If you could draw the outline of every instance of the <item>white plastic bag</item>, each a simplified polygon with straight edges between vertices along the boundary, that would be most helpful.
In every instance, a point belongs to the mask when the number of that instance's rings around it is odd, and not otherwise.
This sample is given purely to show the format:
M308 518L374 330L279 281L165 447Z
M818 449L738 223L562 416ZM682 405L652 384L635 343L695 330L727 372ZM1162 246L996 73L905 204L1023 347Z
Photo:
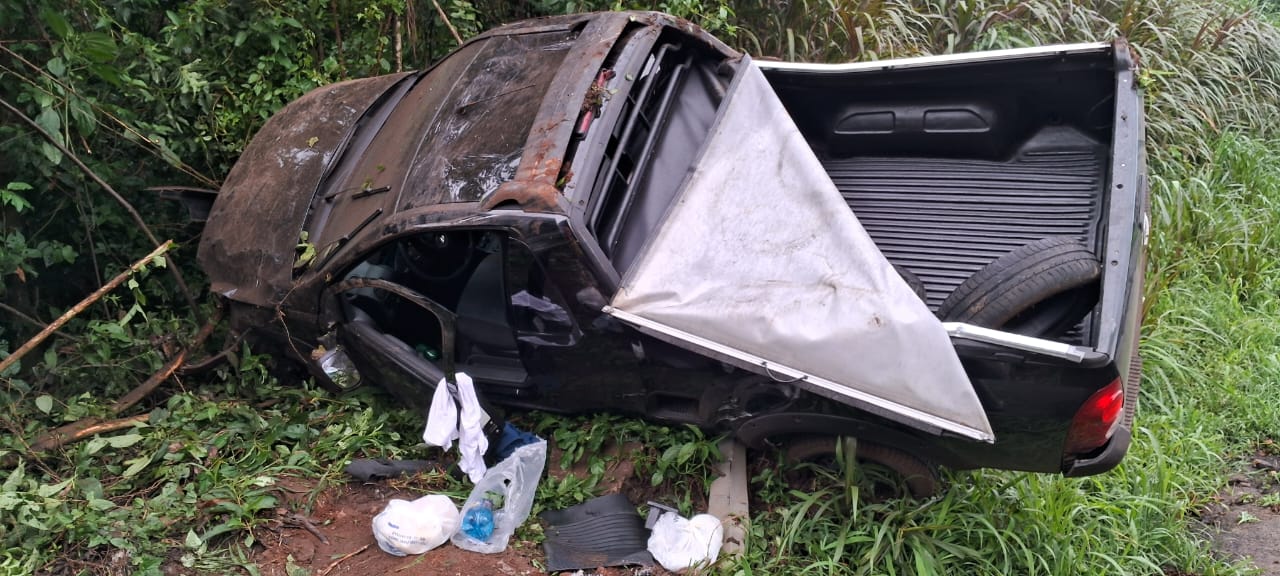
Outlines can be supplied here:
M648 552L666 569L675 573L690 567L704 564L709 565L715 562L723 542L723 528L719 519L709 514L699 514L690 519L686 519L674 513L664 513L658 519L653 527L647 546Z
M457 530L460 524L460 516L457 506L446 495L428 495L411 502L398 499L391 499L382 512L375 516L372 522L374 535L380 548L391 555L404 556L408 554L421 554L442 544Z
M485 542L468 536L464 531L455 531L451 540L454 545L466 550L489 554L502 552L514 532L529 516L538 484L545 465L547 450L547 441L540 441L517 448L512 455L490 468L475 486L463 507L463 514L472 509L485 506L484 501L488 500L492 508L493 532Z

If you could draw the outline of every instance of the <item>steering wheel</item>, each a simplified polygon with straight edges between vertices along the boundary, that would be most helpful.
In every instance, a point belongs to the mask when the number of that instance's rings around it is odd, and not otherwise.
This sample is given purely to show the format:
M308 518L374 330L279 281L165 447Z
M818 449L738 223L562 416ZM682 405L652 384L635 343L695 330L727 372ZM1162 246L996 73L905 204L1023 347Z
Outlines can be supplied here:
M477 256L476 242L474 234L465 233L428 233L406 238L397 244L398 259L404 262L413 274L424 279L436 281L449 281L457 278L469 269Z

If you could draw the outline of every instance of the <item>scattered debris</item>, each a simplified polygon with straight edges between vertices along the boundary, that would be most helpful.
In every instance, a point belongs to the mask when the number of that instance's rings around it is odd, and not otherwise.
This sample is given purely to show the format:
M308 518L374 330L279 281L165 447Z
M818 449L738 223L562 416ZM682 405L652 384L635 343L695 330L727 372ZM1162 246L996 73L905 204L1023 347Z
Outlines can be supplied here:
M373 481L392 478L437 468L438 462L427 460L396 460L381 458L377 459L356 459L347 465L345 470L348 475L363 481Z
M604 566L618 566L631 565L652 566L654 561L647 549L647 530L634 505L623 494L612 494L592 499L578 505L562 510L543 512L540 517L546 524L544 546L547 570L551 572L579 569L592 569Z
M661 514L654 526L647 547L650 554L665 568L674 572L680 572L689 568L714 564L719 554L723 541L723 528L719 519L709 514L699 514L687 519L674 513L666 512Z
M434 494L421 497L411 502L398 499L390 500L383 512L373 519L373 532L379 546L385 552L397 556L422 554L443 544L458 530L460 517L457 507L448 496Z
M342 562L363 552L368 549L369 545L365 545L360 548L352 552L342 556L336 559L332 562L323 570L317 576L327 576L336 566Z
M492 527L487 539L481 540L461 531L453 533L452 543L462 549L489 554L503 551L517 528L527 519L531 511L537 488L547 460L547 445L544 440L515 449L513 454L486 471L483 478L476 484L463 507L464 513L475 517L477 508L490 510L492 517Z
M450 382L447 377L440 380L436 385L423 437L427 444L448 450L456 438L461 458L458 466L475 482L480 482L487 472L483 457L489 446L483 430L489 417L481 407L471 377L459 371L454 378L457 382Z
M295 512L290 512L286 509L280 508L277 513L283 526L303 528L317 538L321 543L328 544L329 542L328 538L320 532L316 525L314 520L303 514Z

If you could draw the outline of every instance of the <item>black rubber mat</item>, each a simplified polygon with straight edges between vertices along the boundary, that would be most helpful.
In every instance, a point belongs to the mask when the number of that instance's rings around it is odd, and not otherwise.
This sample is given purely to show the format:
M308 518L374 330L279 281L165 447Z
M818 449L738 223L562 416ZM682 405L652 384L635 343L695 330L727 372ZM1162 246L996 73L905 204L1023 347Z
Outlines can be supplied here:
M539 516L546 523L544 547L548 572L628 565L652 566L654 562L647 550L648 531L634 506L621 493L599 497L563 510L545 512Z
M824 160L824 167L870 236L890 261L911 271L926 285L928 305L934 310L959 284L991 261L1029 242L1052 236L1074 236L1093 249L1100 222L1106 166L1106 147L1069 128L1050 127L1037 134L1007 161L905 157L859 157Z

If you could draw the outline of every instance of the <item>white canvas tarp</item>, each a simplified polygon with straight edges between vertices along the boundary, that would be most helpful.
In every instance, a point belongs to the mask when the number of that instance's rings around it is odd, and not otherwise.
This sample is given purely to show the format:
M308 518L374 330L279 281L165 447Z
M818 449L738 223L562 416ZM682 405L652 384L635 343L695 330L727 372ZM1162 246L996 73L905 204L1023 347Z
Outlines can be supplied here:
M749 62L743 65L700 157L665 218L625 276L609 313L639 328L718 355L833 398L931 432L945 431L988 442L994 438L985 413L941 324L888 263L848 207L758 68Z

